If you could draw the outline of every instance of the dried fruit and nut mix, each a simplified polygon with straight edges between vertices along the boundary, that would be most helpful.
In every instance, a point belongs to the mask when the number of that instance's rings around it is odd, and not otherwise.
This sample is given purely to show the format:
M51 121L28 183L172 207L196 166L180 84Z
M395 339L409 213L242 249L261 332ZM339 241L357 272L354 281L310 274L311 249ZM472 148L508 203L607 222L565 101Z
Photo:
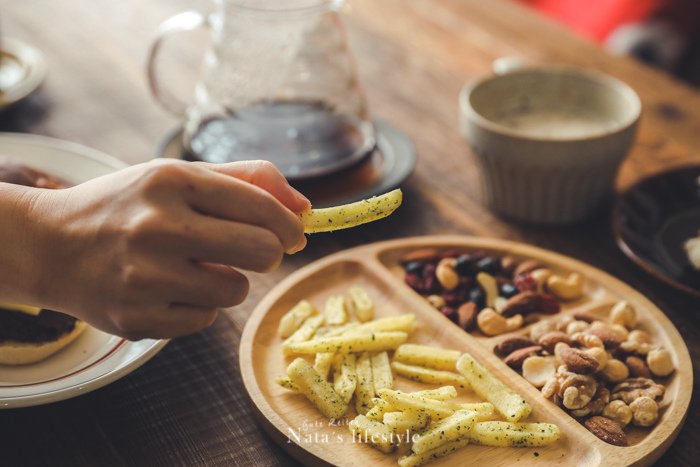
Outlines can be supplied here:
M500 257L479 251L467 252L452 250L441 251L431 248L412 251L400 259L405 272L405 282L414 290L425 297L430 304L465 330L470 331L478 328L484 335L493 336L517 330L531 320L526 316L536 314L557 314L561 308L560 302L575 300L583 296L583 278L577 272L561 277L534 260L517 261L511 256Z
M556 403L583 423L586 428L602 440L617 446L628 446L628 441L624 428L630 424L641 427L654 426L659 417L659 402L666 388L653 379L668 377L675 369L670 352L662 347L654 344L648 333L636 328L637 322L635 309L623 300L612 306L606 321L584 312L575 312L570 315L541 321L532 326L528 336L508 337L494 346L494 353L536 387L540 388L543 395Z

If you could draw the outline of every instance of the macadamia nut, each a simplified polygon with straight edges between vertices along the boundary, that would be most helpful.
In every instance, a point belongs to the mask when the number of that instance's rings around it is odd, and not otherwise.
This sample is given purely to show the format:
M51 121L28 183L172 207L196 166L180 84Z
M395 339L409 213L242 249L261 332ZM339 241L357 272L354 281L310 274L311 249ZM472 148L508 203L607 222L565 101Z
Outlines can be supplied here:
M654 425L658 419L659 413L658 415L659 408L657 403L651 397L642 396L632 402L629 407L631 409L633 416L633 423L638 426L647 427Z
M601 372L603 378L612 383L618 383L624 380L629 377L629 370L627 366L621 361L616 359L609 359Z
M613 400L607 404L602 413L603 416L619 423L623 427L627 426L631 421L633 416L632 411L628 405L622 400Z
M522 367L522 373L523 377L536 387L540 388L544 386L548 379L554 376L556 372L556 362L554 357L531 356L524 361Z
M629 329L633 329L637 322L636 314L634 308L627 302L623 300L614 305L610 312L610 321L615 324L619 324Z
M647 364L652 374L656 376L663 377L670 375L675 369L670 352L662 348L657 348L649 351L647 355Z

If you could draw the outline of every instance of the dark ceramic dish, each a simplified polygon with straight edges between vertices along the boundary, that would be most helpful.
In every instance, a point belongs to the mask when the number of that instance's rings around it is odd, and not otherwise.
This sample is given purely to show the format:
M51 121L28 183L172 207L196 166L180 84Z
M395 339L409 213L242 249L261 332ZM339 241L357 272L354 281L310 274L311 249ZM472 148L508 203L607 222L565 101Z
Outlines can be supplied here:
M688 259L683 245L687 239L697 236L700 229L700 166L689 166L670 170L647 178L637 183L620 195L613 212L612 222L616 242L625 254L641 267L658 279L695 296L700 297L700 271L695 270Z

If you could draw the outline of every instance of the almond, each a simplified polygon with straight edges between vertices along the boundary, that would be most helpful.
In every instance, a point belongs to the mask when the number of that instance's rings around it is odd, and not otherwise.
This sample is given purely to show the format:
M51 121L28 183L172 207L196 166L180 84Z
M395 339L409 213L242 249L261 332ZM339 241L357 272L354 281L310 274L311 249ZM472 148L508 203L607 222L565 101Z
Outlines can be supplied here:
M510 317L519 314L526 315L531 313L554 314L560 312L560 306L558 302L553 296L534 292L527 291L517 294L509 299L501 311L501 314L506 317Z
M634 356L628 356L625 361L625 363L628 367L630 372L630 377L637 377L652 378L651 373L648 367L646 362L642 359L638 357Z
M619 336L610 330L606 328L597 328L593 329L588 329L586 333L599 337L603 343L606 349L614 349L620 346L623 341Z
M478 315L476 304L472 302L466 302L461 305L457 310L458 318L458 323L466 332L472 329L476 321L477 313Z
M504 360L507 365L514 369L519 370L521 369L524 361L529 357L533 356L542 351L542 346L536 345L532 346L521 348L509 354Z
M598 363L596 359L580 350L571 348L563 348L559 356L570 372L582 375L594 374L597 369Z
M617 446L628 446L628 442L627 437L621 426L617 422L601 416L593 416L584 422L585 427L598 438L610 444Z
M584 321L588 323L593 323L594 321L598 321L598 318L591 314L590 313L578 311L578 312L573 313L573 317L577 320L582 321Z
M566 333L559 331L552 331L545 334L540 338L538 343L546 350L553 355L555 345L560 342L563 342L571 346L572 342Z
M508 356L515 351L523 348L537 345L533 341L525 337L518 336L516 337L510 337L504 340L498 344L494 347L494 353L502 357Z

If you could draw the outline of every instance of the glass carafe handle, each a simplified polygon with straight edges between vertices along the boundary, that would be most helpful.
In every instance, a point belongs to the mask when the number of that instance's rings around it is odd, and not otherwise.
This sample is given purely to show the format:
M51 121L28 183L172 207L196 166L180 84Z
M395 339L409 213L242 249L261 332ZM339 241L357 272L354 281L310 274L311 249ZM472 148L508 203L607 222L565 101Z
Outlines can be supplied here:
M161 23L156 32L156 36L149 50L147 66L147 75L151 92L160 105L170 112L180 117L184 116L188 106L188 104L177 97L161 84L156 69L157 61L161 47L165 40L172 35L179 32L190 31L208 26L208 20L206 16L196 11L186 11L169 18Z

